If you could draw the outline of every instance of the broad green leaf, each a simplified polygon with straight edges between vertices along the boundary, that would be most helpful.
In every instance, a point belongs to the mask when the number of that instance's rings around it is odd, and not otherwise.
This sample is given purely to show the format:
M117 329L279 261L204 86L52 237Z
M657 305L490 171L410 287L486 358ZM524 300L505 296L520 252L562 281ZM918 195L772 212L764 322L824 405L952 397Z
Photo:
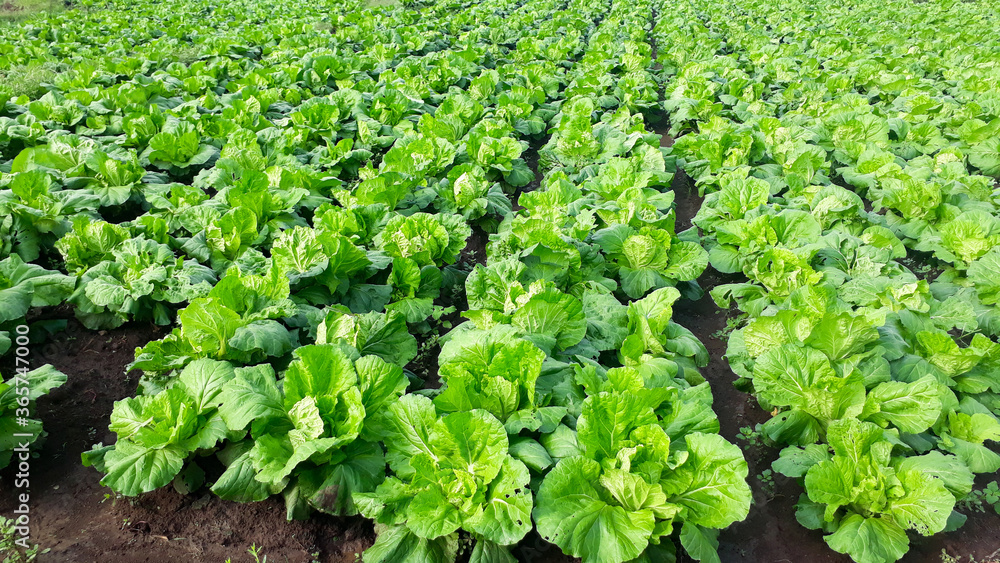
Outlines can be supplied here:
M717 550L718 547L717 530L708 529L692 524L686 523L682 526L680 537L681 544L687 552L694 559L706 563L721 563Z
M647 546L654 527L654 515L651 509L633 512L606 502L594 485L600 476L600 466L597 462L581 457L572 457L563 460L547 475L540 488L533 515L540 534L543 538L559 546L564 552L590 563L620 563L638 557Z
M693 433L685 437L688 451L688 459L671 473L665 473L661 481L669 501L683 507L682 518L687 522L710 528L724 528L737 521L743 520L748 515L751 493L746 481L747 465L739 448L716 434Z
M866 518L858 514L849 514L840 524L836 532L825 537L827 544L835 551L849 555L857 563L892 563L898 560L908 551L909 541L904 530L891 520L886 518Z
M404 526L389 526L376 526L376 541L371 547L364 551L363 555L365 563L420 563L444 561L454 561L459 547L458 534L453 534L430 540L416 536Z

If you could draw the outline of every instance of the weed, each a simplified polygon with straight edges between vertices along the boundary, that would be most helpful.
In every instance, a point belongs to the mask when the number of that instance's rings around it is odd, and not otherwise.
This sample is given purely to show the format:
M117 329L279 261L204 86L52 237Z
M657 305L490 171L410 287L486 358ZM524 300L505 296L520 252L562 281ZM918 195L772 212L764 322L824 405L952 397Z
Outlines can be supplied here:
M258 547L254 542L247 551L253 558L255 563L267 563L267 555L261 555L262 547ZM314 560L318 558L319 553L318 551L312 555ZM233 563L231 558L227 558L225 563Z
M773 477L773 473L771 469L764 469L757 477L761 484L762 491L770 498L775 497L776 489Z
M997 481L993 481L980 490L973 490L963 499L958 502L959 507L971 511L985 512L987 507L991 507L998 514L1000 514L1000 486Z
M67 5L61 0L9 0L4 3L4 7L0 12L0 22L19 22L30 18L42 12L55 13L63 11Z
M47 92L44 84L51 83L57 74L54 63L31 63L27 65L17 65L7 69L0 70L0 102L5 102L13 97L27 96L32 99L37 99Z
M99 502L102 503L107 502L109 499L111 502L111 507L115 507L120 497L121 496L117 493L113 491L112 492L104 494L102 500Z
M740 429L740 433L735 437L740 440L746 441L748 446L753 447L758 447L763 444L760 432L760 425L757 425L756 429L752 429L748 426L742 427Z
M742 317L730 317L726 319L726 324L725 328L719 330L712 334L712 337L719 340L727 340L730 334L734 331L742 327L745 323L746 319Z
M39 546L33 545L27 549L20 547L16 542L19 535L16 530L16 525L15 520L5 518L0 515L0 555L4 555L1 563L29 563L35 560L39 552Z
M986 558L980 561L970 554L968 563L1000 563L996 557L1000 554L1000 550L998 550L993 553L986 556ZM963 560L963 556L958 556L956 557L948 554L946 550L942 549L941 554L941 563L965 563Z
M267 563L267 556L265 555L261 556L261 548L257 547L254 542L248 550L248 552L254 559L255 563Z

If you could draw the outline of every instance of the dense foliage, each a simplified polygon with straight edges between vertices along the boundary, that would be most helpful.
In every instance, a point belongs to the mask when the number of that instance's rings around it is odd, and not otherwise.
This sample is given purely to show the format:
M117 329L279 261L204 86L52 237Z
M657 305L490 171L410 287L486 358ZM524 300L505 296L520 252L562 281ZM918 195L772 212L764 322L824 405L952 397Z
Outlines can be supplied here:
M988 444L1000 440L1000 350L995 288L998 207L996 145L1000 116L996 102L995 41L986 39L994 19L985 4L948 2L739 2L722 5L696 0L659 3L660 12L674 14L656 25L656 40L677 46L662 58L669 88L665 103L675 133L684 133L673 148L707 199L695 219L715 270L746 275L747 282L717 286L711 294L722 307L734 302L744 314L744 326L730 335L727 359L743 384L773 416L761 429L767 441L784 447L774 470L803 480L805 491L797 506L797 519L806 527L824 530L829 546L861 563L895 562L909 550L908 529L926 535L957 528L966 518L953 507L971 491L974 474L1000 470L1000 457Z
M675 234L671 184L675 161L644 122L660 101L649 39L651 5L604 1L492 1L360 10L355 6L237 4L225 7L140 5L125 12L112 3L88 13L94 29L54 17L19 27L4 65L51 59L59 69L45 95L13 98L4 107L0 204L7 213L3 248L8 260L56 265L66 273L36 271L50 286L34 285L36 306L69 301L81 323L97 330L136 320L176 326L169 335L138 350L132 367L144 371L139 396L117 402L109 424L118 440L85 453L83 462L105 472L102 484L134 496L171 484L181 492L207 486L221 498L248 503L283 494L290 518L306 518L312 510L374 519L379 534L365 561L449 561L471 544L473 561L503 561L532 528L565 552L595 562L672 559L676 540L698 559L713 560L716 531L747 515L750 498L742 452L719 436L708 383L697 372L709 360L703 344L671 319L674 301L702 294L696 283L709 258L692 233ZM485 259L464 252L471 237L488 237ZM58 39L47 52L31 39L51 34ZM218 478L210 476L210 456L227 468ZM123 41L106 45L110 28L124 32ZM436 374L418 367L435 353Z
M30 308L66 304L85 327L98 331L137 321L172 327L169 334L138 349L131 367L144 373L136 396L116 403L109 424L117 439L83 454L112 490L130 497L171 485L182 493L206 487L223 499L251 503L282 494L290 520L319 512L374 520L378 537L364 561L514 561L510 549L532 532L585 563L673 561L678 544L696 561L717 561L718 530L747 517L751 500L744 454L721 436L709 385L698 371L710 361L703 343L672 319L675 302L704 295L696 281L708 267L743 280L712 289L716 303L742 311L725 356L743 387L773 416L760 430L769 444L783 447L773 470L803 482L796 518L859 563L891 563L907 553L908 529L928 536L963 524L954 504L971 493L974 474L1000 471L1000 436L1000 213L995 18L983 3L871 1L531 0L440 1L376 8L349 3L241 0L225 4L173 1L93 2L84 9L0 28L0 72L50 73L35 91L0 90L0 353L10 348L12 327L31 324L35 338L55 326L30 318ZM706 198L690 229L677 232L671 181L682 168ZM65 379L44 367L29 374L31 401ZM650 126L666 112L676 143L665 148ZM0 382L0 428L8 429L13 388ZM0 434L0 467L9 444Z

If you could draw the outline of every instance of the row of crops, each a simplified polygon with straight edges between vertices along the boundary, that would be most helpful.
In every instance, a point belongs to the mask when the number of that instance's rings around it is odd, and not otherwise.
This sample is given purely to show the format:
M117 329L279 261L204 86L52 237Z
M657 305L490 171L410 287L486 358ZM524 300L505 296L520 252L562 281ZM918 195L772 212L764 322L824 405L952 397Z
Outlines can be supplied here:
M656 26L657 41L675 46L664 62L669 77L666 104L675 132L690 131L673 146L707 199L693 222L701 229L712 266L720 272L745 274L747 282L716 286L711 295L721 307L735 302L748 322L730 336L727 359L740 381L773 416L761 429L769 441L784 448L774 470L802 480L805 491L797 505L796 520L810 529L821 529L830 548L864 562L895 561L908 551L907 529L926 535L957 529L966 519L952 508L972 490L974 474L1000 470L1000 456L986 444L1000 439L1000 376L997 309L1000 249L996 177L1000 175L1000 108L996 94L998 45L984 40L995 19L975 3L946 3L915 6L909 3L816 2L803 11L743 2L733 6L663 3L673 16Z
M32 320L32 308L61 305L92 331L139 321L172 327L168 335L137 350L131 367L143 373L136 396L117 402L109 422L118 439L82 455L113 491L130 497L171 486L184 493L205 487L226 501L257 502L280 494L292 520L318 512L374 520L377 536L364 561L515 561L510 550L532 532L583 562L673 561L679 545L694 560L717 561L718 531L747 517L751 500L743 452L720 435L711 390L699 371L710 357L693 333L671 320L674 303L704 295L696 281L708 267L743 280L711 289L720 307L738 306L741 327L730 335L726 357L743 388L774 416L760 428L769 445L783 448L773 469L804 484L795 518L860 563L893 562L908 552L908 531L926 535L957 529L966 518L953 507L972 491L975 474L1000 471L1000 457L988 442L1000 440L1000 196L1000 107L994 15L980 3L787 0L773 4L695 0L487 0L362 9L357 4L239 1L218 5L202 2L109 2L0 29L0 73L44 69L52 78L31 93L0 89L0 251L0 355L58 329L60 322ZM53 369L19 364L0 387L0 468L9 464L18 412L67 378ZM691 229L676 232L672 179L683 168L706 197ZM665 149L652 129L666 117L677 142Z

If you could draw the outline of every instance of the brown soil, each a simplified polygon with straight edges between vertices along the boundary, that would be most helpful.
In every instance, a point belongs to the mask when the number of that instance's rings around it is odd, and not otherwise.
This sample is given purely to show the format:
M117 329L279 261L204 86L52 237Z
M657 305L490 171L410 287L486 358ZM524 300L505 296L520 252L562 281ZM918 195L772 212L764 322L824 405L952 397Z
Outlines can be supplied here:
M9 1L7 1L0 5L0 12L5 12L14 13L22 11L25 9L23 6L16 5Z
M522 193L534 191L540 188L543 180L544 176L539 167L539 157L538 150L543 147L549 141L549 135L546 135L541 139L530 140L531 146L521 154L528 168L533 172L534 178L527 185L517 188L511 196L512 207L513 211L518 211L524 208L519 203L519 198Z
M423 381L422 388L437 389L442 386L438 371L438 359L441 348L439 344L435 343L432 346L422 339L417 339L421 346L417 356L405 367ZM457 312L453 324L460 323L463 319L457 317Z
M675 212L676 216L675 229L677 233L683 232L692 226L691 220L697 213L700 208L704 198L699 196L692 180L683 169L677 171L673 179L671 187L675 194ZM715 306L710 302L713 307Z
M467 244L460 254L458 261L458 266L463 269L471 270L476 264L485 265L487 256L486 248L489 242L489 234L478 227L473 227L471 235L467 240Z
M441 387L441 381L438 375L438 357L441 349L436 340L431 340L425 335L416 335L420 346L419 355L405 367L422 380L424 388L436 389ZM465 247L460 254L456 266L460 271L467 273L472 271L477 264L485 266L487 254L486 250L490 235L477 226L473 226L472 232ZM436 327L438 334L443 336L453 327L465 321L461 313L469 308L463 287L454 293L444 290L435 304L444 307L454 307L455 311L443 317Z
M907 257L897 260L907 268L919 279L932 283L939 275L945 271L945 265L941 264L938 260L934 258L932 253L926 252L922 252L907 248Z

